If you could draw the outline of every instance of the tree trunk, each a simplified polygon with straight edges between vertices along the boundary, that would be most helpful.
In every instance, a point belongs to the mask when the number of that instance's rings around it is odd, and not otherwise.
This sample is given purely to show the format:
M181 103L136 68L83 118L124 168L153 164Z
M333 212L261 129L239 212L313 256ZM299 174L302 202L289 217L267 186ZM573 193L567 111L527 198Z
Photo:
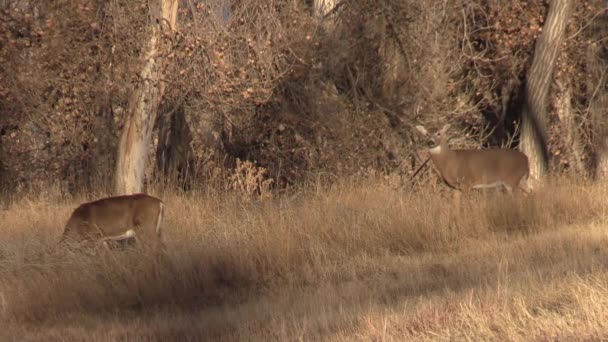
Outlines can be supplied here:
M593 122L594 134L593 145L595 149L595 166L593 172L595 179L600 180L608 180L608 67L608 43L605 42L605 38L608 34L608 14L604 13L593 20L589 25L591 43L588 45L587 54L588 83L587 88L589 103L589 111ZM604 0L595 0L593 3L599 11L605 6Z
M557 112L564 132L562 139L564 139L567 156L565 155L569 165L575 172L577 176L587 176L587 170L585 166L585 157L583 145L580 138L579 128L572 105L572 86L567 81L564 85L560 81L556 82L558 90L561 95L559 101Z
M186 120L184 106L181 107L160 119L158 127L159 133L156 158L156 169L165 182L169 184L174 184L185 190L189 188L192 176L193 166L193 156L191 144L192 140L192 134Z
M230 135L230 129L226 127L227 124L223 115L213 112L206 108L202 108L197 105L193 107L185 107L185 117L186 125L191 133L191 139L189 151L192 153L192 162L194 163L192 171L193 175L199 180L208 175L212 171L213 163L219 160L221 155L226 155L224 143L231 140L224 135Z
M539 182L546 173L548 160L547 151L546 131L548 96L552 79L554 67L563 41L567 23L572 11L572 0L554 0L550 2L546 21L542 31L536 43L532 65L527 78L525 93L525 100L522 113L522 128L520 140L520 149L528 156L530 165L530 178L532 184Z
M403 74L407 74L406 65L406 60L407 56L397 31L397 28L390 19L386 13L382 17L377 19L380 32L379 54L382 59L380 65L382 65L382 93L387 103L392 104L398 103L404 98L404 94L400 93L404 90Z
M315 0L313 1L314 11L315 15L321 18L325 17L327 15L336 7L338 0Z
M153 21L150 26L150 34L149 39L145 46L142 70L139 76L139 83L135 87L130 97L129 105L119 145L115 181L115 192L121 194L128 194L142 192L145 166L153 129L157 114L159 104L163 94L165 85L162 79L167 64L161 55L163 48L163 32L174 30L176 22L178 4L178 0L155 0L151 9Z
M7 189L5 187L5 172L3 160L4 158L4 152L2 140L5 133L5 132L2 126L2 124L0 121L0 194L1 194L6 191L8 193Z

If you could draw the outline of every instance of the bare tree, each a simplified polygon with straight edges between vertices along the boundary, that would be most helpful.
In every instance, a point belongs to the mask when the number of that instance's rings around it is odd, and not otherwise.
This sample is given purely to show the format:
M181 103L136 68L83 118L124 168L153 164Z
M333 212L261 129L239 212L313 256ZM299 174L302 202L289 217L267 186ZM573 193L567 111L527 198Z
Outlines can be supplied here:
M586 65L588 72L587 89L587 93L589 104L589 111L593 120L594 132L595 167L594 174L595 178L603 180L608 179L608 71L608 43L606 43L605 38L608 34L608 14L607 9L603 8L605 1L595 0L594 5L602 9L599 16L593 18L589 26L589 33L591 41L587 49Z
M192 133L186 119L186 113L183 105L159 119L158 126L158 139L156 155L156 173L165 180L178 184L185 190L190 184L193 167L191 141L192 143Z
M146 158L160 101L164 92L165 84L162 79L166 68L167 62L163 56L163 50L165 46L163 42L164 34L175 29L178 5L178 0L154 0L150 9L152 22L150 26L150 35L143 51L144 55L142 68L139 77L139 81L136 85L130 97L129 106L121 136L118 152L117 165L115 177L115 193L127 194L141 192L143 188L143 182Z
M543 30L536 43L532 65L528 75L525 92L526 98L522 114L522 127L520 149L528 156L530 163L530 177L533 181L537 181L547 173L547 145L545 124L547 120L547 113L548 97L554 69L560 48L562 44L568 20L572 12L572 0L554 0L550 2L546 21Z
M0 192L4 191L5 185L5 172L3 160L4 152L3 148L2 137L4 134L4 130L0 123Z
M568 80L563 81L558 80L555 82L558 93L559 91L557 110L556 109L564 133L561 137L565 144L566 158L568 164L578 176L583 176L587 175L587 169L584 162L585 158L584 147L579 131L579 125L576 119L576 112L572 104L572 86Z

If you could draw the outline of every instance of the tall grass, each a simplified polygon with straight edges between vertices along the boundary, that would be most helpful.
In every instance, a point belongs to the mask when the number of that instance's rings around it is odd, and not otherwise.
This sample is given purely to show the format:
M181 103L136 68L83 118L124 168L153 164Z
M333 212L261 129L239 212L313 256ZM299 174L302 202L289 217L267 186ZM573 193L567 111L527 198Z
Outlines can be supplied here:
M118 251L97 250L75 253L54 248L66 220L78 201L19 200L0 215L0 324L7 326L0 334L11 340L25 333L33 339L154 340L179 339L264 340L384 340L388 341L472 339L495 340L566 339L580 336L590 338L607 338L608 244L605 185L555 182L523 199L499 194L473 193L457 206L450 192L403 192L377 180L344 181L329 187L311 186L296 193L259 201L247 201L236 194L209 193L188 195L165 194L166 216L163 229L171 264L158 264L141 250Z

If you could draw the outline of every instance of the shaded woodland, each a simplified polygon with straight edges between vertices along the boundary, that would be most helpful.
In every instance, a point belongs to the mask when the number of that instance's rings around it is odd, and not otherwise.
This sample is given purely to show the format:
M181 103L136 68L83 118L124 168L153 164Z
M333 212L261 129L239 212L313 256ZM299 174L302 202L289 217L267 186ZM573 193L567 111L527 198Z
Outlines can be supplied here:
M217 0L109 1L39 1L0 1L0 184L3 194L12 195L52 187L67 195L95 190L112 192L120 160L135 160L118 153L136 103L144 103L149 135L143 146L143 185L164 184L185 189L237 189L258 193L297 186L311 177L337 178L358 173L398 174L404 185L424 186L437 180L429 171L412 176L426 158L413 128L417 123L439 128L448 121L454 128L453 146L480 148L503 146L522 149L530 158L534 175L564 174L603 179L608 173L608 94L607 90L608 42L608 15L603 1L554 0L550 1L387 1ZM168 3L176 13L172 19L160 14ZM144 73L152 64L154 73ZM144 99L138 91L152 96Z

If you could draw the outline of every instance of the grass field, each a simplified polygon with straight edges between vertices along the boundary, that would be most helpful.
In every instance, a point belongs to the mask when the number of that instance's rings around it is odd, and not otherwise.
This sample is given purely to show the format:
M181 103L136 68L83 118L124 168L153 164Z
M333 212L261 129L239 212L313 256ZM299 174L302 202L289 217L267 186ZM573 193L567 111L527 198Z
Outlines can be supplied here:
M523 199L497 194L473 194L456 206L451 192L411 193L390 187L382 181L346 181L328 188L311 186L296 193L259 201L245 201L235 194L162 195L167 207L163 228L171 265L157 264L141 250L111 251L101 250L78 254L53 248L72 209L78 204L78 200L63 201L44 194L15 202L0 214L0 341L102 340L165 341L169 340L336 341L490 340L505 341L584 340L608 339L608 185L555 182Z

